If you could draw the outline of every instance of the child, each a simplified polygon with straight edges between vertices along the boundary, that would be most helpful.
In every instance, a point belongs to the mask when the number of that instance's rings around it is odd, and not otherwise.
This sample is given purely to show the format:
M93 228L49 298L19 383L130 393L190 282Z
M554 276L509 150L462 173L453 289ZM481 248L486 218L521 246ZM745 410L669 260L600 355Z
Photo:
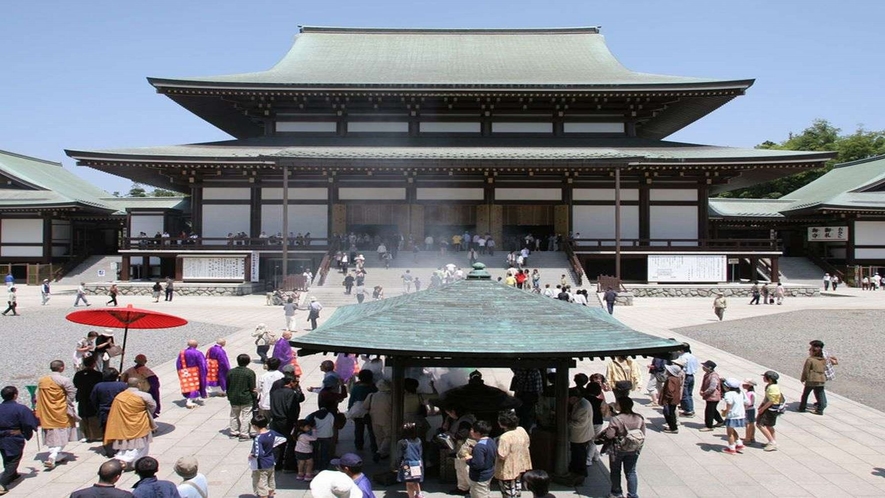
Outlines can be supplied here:
M295 452L295 456L297 463L297 473L296 480L310 481L313 477L313 442L317 439L313 432L314 422L303 419L297 422L297 430Z
M477 441L471 453L465 457L469 470L470 494L471 498L488 498L490 494L490 483L493 476L497 454L497 443L488 437L492 427L487 421L478 420L471 429L470 436Z
M314 444L314 457L315 467L318 471L327 470L334 452L334 439L335 433L334 426L335 418L334 413L330 412L327 408L322 408L308 415L306 419L315 426L314 434L316 438Z
M725 422L728 438L728 447L723 451L728 454L734 454L743 452L744 445L738 435L737 430L739 428L745 427L745 418L744 397L741 391L740 382L736 379L730 378L725 381L724 386L726 392L723 397L726 407L722 410L722 414L725 418Z
M742 387L744 390L744 401L746 417L746 428L744 442L745 445L755 444L755 432L756 410L755 405L756 399L754 389L757 383L753 380L748 378L743 381Z
M276 490L274 473L275 465L274 447L286 443L286 438L278 433L268 429L268 419L259 413L252 418L251 423L253 432L257 433L249 456L254 494L261 498L274 496Z
M549 493L550 477L544 470L528 470L523 476L523 478L526 488L533 493L533 498L553 498L554 495Z
M409 498L423 498L420 483L423 482L424 470L422 459L423 455L422 441L418 436L417 424L413 422L408 422L403 424L402 429L403 439L398 442L398 446L400 457L400 461L398 475L398 482L406 482L406 490Z

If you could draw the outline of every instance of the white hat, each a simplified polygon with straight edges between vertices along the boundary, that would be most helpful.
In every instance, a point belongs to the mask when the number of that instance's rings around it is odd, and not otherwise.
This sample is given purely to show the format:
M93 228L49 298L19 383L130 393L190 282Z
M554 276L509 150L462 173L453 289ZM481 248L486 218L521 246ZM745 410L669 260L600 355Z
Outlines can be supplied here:
M311 303L312 302L313 302L317 301L316 297L312 296L310 298Z
M115 331L114 329L105 328L104 331L103 335L112 336L114 335Z
M350 477L339 471L324 470L317 474L310 483L310 488L313 498L362 498L363 493Z
M728 378L725 380L725 384L728 388L735 389L739 388L741 387L741 383L738 379L734 378Z

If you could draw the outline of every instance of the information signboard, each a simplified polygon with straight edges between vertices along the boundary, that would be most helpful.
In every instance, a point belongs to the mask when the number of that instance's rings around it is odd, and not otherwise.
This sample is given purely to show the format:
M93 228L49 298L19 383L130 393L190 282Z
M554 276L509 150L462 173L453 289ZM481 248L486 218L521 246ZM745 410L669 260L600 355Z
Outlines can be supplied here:
M652 282L684 282L688 283L707 282L725 282L727 278L727 259L725 255L705 255L667 254L665 255L649 255L647 261L647 281Z

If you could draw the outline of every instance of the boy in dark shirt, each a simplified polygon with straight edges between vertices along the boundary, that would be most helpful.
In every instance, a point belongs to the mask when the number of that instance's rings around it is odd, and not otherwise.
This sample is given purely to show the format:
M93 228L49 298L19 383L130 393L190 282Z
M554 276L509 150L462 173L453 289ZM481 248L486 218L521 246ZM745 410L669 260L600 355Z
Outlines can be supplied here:
M478 441L474 447L471 454L466 456L469 472L470 494L472 498L488 498L490 494L490 483L493 476L497 454L497 446L494 440L488 437L492 427L487 421L479 420L471 427L470 437Z
M249 457L252 472L253 490L255 495L262 498L274 495L276 490L274 473L275 465L274 447L286 442L286 438L278 433L268 429L268 419L260 414L253 417L251 421L252 429L256 434Z

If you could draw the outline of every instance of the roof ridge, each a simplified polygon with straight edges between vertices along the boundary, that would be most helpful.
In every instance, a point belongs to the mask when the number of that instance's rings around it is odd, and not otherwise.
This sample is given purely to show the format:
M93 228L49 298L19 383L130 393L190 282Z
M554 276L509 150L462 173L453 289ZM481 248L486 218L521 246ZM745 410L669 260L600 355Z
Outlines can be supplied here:
M374 27L347 27L325 26L314 26L298 25L299 33L328 33L351 34L463 34L467 33L476 34L517 34L521 35L534 33L541 34L600 34L601 26L564 27L544 28L396 28Z
M833 169L848 167L875 161L885 159L885 154L878 155L872 156L865 158L859 159L852 161L837 164L833 166Z
M39 158L22 154L0 149L0 154L6 155L18 158L23 159L39 162L56 166L63 167L62 163Z

